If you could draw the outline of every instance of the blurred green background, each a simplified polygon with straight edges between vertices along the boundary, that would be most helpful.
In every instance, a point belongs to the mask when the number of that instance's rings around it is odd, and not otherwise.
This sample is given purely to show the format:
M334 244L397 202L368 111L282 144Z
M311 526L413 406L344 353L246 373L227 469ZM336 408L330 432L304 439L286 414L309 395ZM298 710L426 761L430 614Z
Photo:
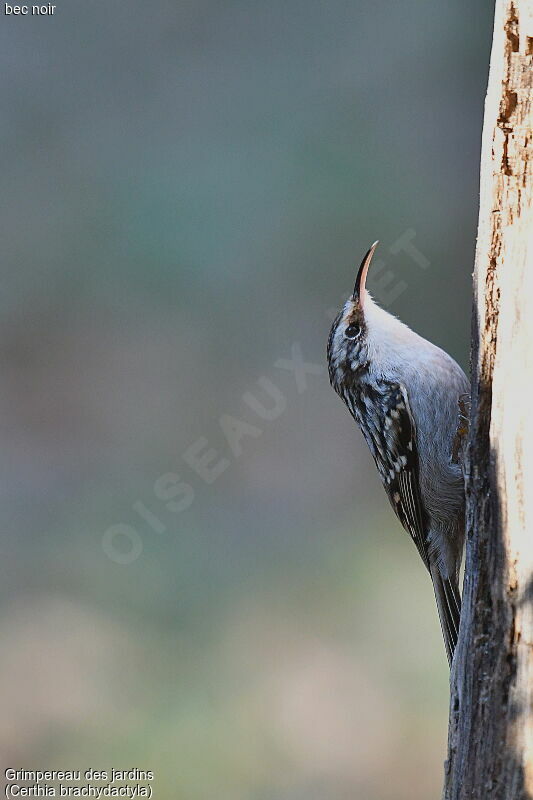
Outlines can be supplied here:
M361 435L328 384L324 353L332 310L351 289L358 261L373 239L381 240L370 285L380 302L468 366L471 273L475 236L480 138L493 12L487 3L318 1L58 0L54 17L1 17L2 176L0 321L3 545L0 622L2 644L0 750L2 768L139 768L155 770L155 796L164 800L420 800L439 796L447 726L447 666L429 580L410 541L394 518ZM209 484L192 468L191 448L210 465ZM241 442L230 447L222 429L240 423ZM286 368L299 349L307 366L303 375ZM261 420L249 394L264 406Z

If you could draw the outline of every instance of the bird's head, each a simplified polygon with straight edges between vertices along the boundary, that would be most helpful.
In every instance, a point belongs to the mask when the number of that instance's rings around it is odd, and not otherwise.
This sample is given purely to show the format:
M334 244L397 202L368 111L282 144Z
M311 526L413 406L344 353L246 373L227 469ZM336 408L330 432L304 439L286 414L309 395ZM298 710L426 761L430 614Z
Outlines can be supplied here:
M353 291L332 324L328 342L327 355L330 380L337 392L343 386L351 382L360 371L368 368L370 356L369 310L376 308L366 289L366 278L371 261L378 242L376 241L365 254L358 271Z

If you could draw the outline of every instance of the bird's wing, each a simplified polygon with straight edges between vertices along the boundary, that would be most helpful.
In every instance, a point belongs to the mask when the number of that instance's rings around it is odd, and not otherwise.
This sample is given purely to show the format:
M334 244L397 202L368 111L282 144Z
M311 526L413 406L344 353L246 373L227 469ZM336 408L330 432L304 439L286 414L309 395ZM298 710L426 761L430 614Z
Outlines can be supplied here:
M369 422L362 429L375 461L391 504L402 525L411 536L425 565L429 569L426 517L419 489L419 460L416 439L416 430L406 390L402 384L388 381L380 381L378 390L379 398L365 396L363 391L361 400L373 411L364 416Z
M361 402L366 405L365 420L367 424L361 427L374 458L390 501L397 516L405 529L411 536L424 563L430 572L434 588L443 635L450 665L458 638L461 603L456 577L442 575L438 565L434 560L430 563L428 544L428 523L419 488L419 458L417 446L415 425L405 387L398 383L380 381L377 389L368 387L361 392Z

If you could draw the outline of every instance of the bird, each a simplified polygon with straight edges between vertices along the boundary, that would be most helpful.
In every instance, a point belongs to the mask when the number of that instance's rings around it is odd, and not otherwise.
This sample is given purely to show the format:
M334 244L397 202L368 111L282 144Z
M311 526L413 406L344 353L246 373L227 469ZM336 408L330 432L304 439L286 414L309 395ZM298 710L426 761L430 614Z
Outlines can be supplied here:
M327 358L330 382L359 426L373 457L388 498L398 519L413 541L432 581L448 661L451 666L458 637L461 608L459 577L465 533L465 495L462 469L454 454L459 425L461 399L468 397L469 387L466 375L456 361L444 351L421 336L376 303L366 288L366 277L378 242L374 242L365 255L358 270L354 290L334 320L328 337Z

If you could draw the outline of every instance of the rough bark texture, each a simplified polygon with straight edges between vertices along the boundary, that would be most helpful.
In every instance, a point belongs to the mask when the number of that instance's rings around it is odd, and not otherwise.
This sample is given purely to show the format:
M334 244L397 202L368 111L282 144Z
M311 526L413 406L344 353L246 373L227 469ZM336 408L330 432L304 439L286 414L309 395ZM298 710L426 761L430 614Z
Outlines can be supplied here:
M525 800L533 797L533 271L533 0L497 0L482 146L479 225L474 278L474 314L472 334L472 395L470 431L466 455L467 541L463 609L459 642L452 672L448 757L445 770L444 800Z

